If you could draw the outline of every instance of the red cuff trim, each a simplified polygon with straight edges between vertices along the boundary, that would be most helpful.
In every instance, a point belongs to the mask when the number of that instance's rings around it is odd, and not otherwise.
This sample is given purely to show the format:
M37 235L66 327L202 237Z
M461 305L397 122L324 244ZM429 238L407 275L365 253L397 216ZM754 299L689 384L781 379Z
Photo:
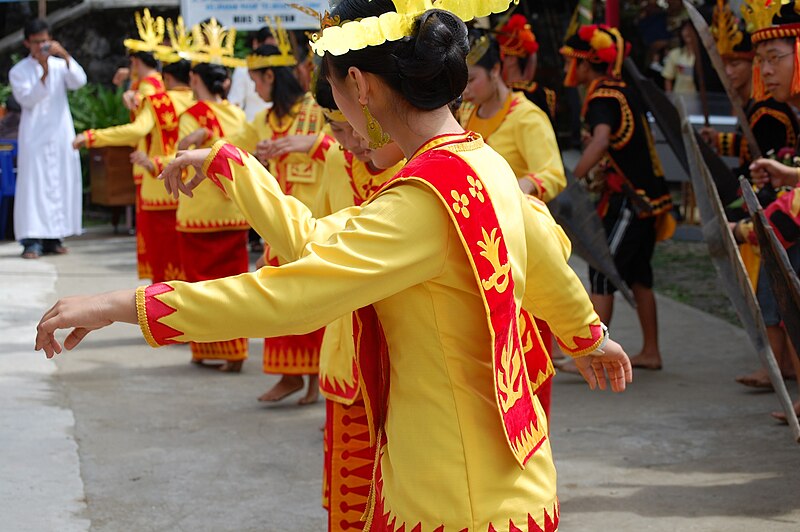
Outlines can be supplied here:
M244 158L251 156L247 153L236 147L223 141L219 141L214 146L211 153L203 165L203 170L208 179L224 191L225 189L220 180L220 176L224 177L230 181L233 181L233 173L229 161L233 160L240 166L244 167Z
M90 130L92 129L84 131L84 133L86 141L86 147L88 148L92 147L92 144L96 141L95 136L92 130Z
M556 338L561 349L571 356L575 357L589 354L595 351L600 345L604 338L603 330L601 324L593 324L589 326L590 337L587 338L576 336L572 339L575 347L567 346L560 338Z
M173 287L165 283L157 283L146 287L142 287L137 290L136 298L138 319L144 335L149 344L155 347L178 343L174 338L181 336L182 332L163 324L160 320L174 313L176 309L162 302L157 296L173 291Z

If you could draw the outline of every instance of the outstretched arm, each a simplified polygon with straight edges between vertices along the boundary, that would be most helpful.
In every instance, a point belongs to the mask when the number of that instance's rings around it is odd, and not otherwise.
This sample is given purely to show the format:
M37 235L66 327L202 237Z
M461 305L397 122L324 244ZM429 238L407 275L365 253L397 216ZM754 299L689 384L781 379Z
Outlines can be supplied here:
M44 316L37 332L36 347L51 356L62 349L53 335L57 329L75 329L67 339L66 348L74 347L87 333L116 321L132 322L137 316L145 338L154 346L190 341L206 342L242 337L268 337L306 333L317 329L354 310L384 299L404 289L439 275L443 267L451 223L438 198L422 184L403 184L387 191L367 206L326 244L312 244L307 257L280 267L266 267L254 272L227 278L195 283L169 282L139 288L135 295L130 291L61 300Z
M353 207L319 219L314 218L310 210L300 201L283 193L277 181L254 157L226 142L218 141L211 150L195 150L182 153L161 172L167 188L175 197L182 192L191 196L191 191L207 174L214 183L221 187L234 202L253 228L258 232L283 261L290 262L304 255L306 245L311 242L325 242L333 233L342 229L349 218L360 212L360 207ZM182 169L192 166L197 170L193 180L185 184L181 179Z

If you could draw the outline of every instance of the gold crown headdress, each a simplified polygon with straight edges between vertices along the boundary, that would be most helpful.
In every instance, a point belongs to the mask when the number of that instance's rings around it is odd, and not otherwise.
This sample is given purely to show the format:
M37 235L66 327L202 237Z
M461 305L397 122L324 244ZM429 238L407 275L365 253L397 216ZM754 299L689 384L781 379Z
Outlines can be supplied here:
M274 17L275 25L270 24L271 17L265 17L265 22L270 29L277 42L277 47L280 53L267 56L255 54L248 55L246 59L247 68L250 70L256 70L275 67L289 67L297 65L297 60L293 53L291 43L287 31L282 27L279 17Z
M162 45L157 48L155 52L156 58L167 63L173 63L183 59L187 59L193 50L192 45L193 40L191 32L188 31L183 18L179 16L176 24L170 18L166 19L166 27L169 40L169 45Z
M157 50L161 47L164 36L165 25L164 20L161 16L154 18L146 7L142 12L135 12L135 20L140 39L125 39L123 43L126 48L132 51L141 52L153 52Z
M736 47L745 43L745 36L740 27L739 22L728 4L727 0L717 0L717 4L714 9L712 19L711 32L715 40L720 56L725 57L746 57L752 59L754 53L750 50L737 50Z
M746 23L747 30L752 34L755 42L756 33L769 28L773 26L773 19L781 10L783 4L788 3L786 0L744 0L741 6L742 16Z
M234 49L236 32L235 28L225 29L213 18L208 22L192 26L191 50L187 52L182 52L181 56L195 63L203 63L218 64L228 67L246 66L245 60L234 57Z
M322 32L312 35L311 47L314 52L322 57L326 52L335 55L342 55L348 52L382 44L388 41L395 41L412 34L415 20L426 11L432 9L441 9L451 12L465 22L476 18L506 11L511 1L517 4L518 0L393 0L396 11L352 21L346 21L340 25L338 20L330 17L327 13L321 24Z
M466 57L467 66L475 66L490 48L490 41L488 35L484 34L474 40Z

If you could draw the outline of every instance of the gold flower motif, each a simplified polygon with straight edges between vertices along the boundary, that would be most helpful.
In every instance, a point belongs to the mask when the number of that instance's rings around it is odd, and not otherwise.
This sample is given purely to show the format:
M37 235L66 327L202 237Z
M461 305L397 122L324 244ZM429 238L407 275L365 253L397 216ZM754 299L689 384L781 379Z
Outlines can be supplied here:
M480 180L471 176L467 176L467 180L470 186L469 191L470 195L474 198L477 198L482 204L485 200L483 192L484 189L483 184Z
M453 190L451 192L451 197L455 200L452 206L453 211L458 214L462 214L466 218L470 218L470 213L468 207L469 203L469 199L466 194L459 194L457 191Z

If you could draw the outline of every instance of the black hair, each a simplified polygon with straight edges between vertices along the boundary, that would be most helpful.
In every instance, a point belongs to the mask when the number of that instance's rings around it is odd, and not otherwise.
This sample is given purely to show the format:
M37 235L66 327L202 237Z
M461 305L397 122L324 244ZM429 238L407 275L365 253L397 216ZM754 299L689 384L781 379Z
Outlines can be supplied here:
M380 76L390 88L397 92L414 107L424 110L433 110L447 105L461 94L466 87L468 76L466 57L469 47L466 25L455 15L446 11L434 9L426 12L416 19L413 34L396 41L388 41L380 45L351 51L339 56L326 53L323 63L323 77L345 78L349 66ZM342 0L334 9L331 15L344 21L376 16L396 10L391 0Z
M130 55L138 59L147 66L151 68L156 69L159 67L159 63L152 52L140 51L133 51Z
M334 99L330 83L326 78L319 76L313 84L314 97L316 101L321 107L333 110L338 110L338 107Z
M491 35L484 31L476 29L472 29L469 33L471 42L473 43L484 36L488 39L488 47L484 53L475 64L489 71L496 65L501 63L500 49L496 39Z
M586 61L594 72L601 74L608 74L609 70L609 66L607 63L590 61L586 59L582 61Z
M289 115L294 105L304 96L305 92L295 75L293 67L283 66L278 67L271 67L253 70L261 75L267 70L272 70L274 77L272 89L272 100L273 104L272 111L280 118ZM280 50L274 45L262 45L255 51L256 55L263 56L271 56L281 54Z
M203 83L212 94L225 97L225 82L228 77L228 70L222 65L204 63L200 63L191 67L191 71L200 77Z
M46 31L49 31L49 27L46 21L39 19L32 19L25 23L24 28L24 39L28 40L30 36Z
M257 31L252 33L251 40L256 40L260 45L273 36L273 34L271 30L268 26L264 26Z
M180 59L179 61L171 63L165 64L162 69L163 74L172 76L177 82L184 84L189 84L189 74L191 70L191 64L188 60Z

